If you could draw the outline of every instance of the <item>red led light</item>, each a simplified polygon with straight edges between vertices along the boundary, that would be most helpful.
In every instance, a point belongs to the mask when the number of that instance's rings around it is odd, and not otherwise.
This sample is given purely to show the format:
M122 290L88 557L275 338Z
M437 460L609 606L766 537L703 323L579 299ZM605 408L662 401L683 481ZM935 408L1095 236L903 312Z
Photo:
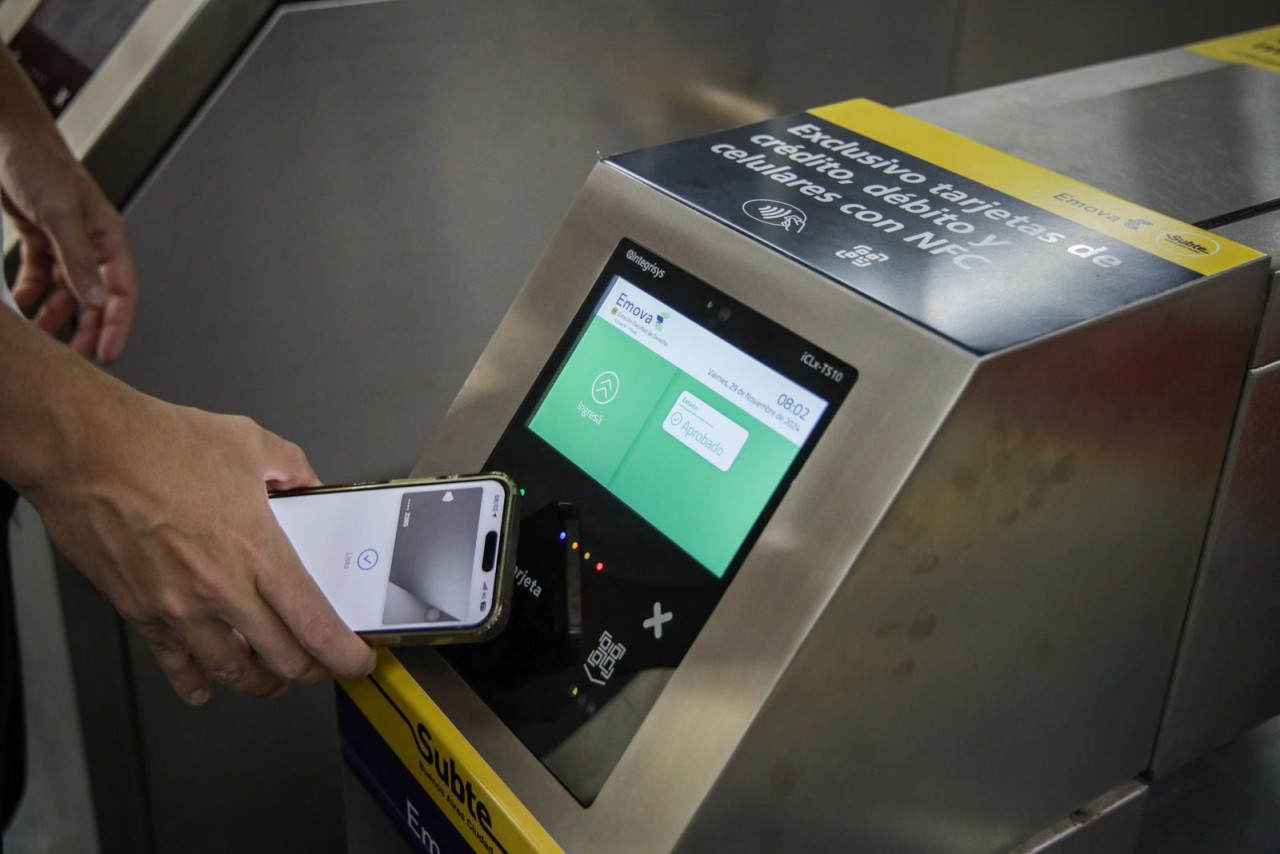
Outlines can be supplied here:
M604 567L604 566L603 562L598 562L596 565L596 571L598 572L603 571Z

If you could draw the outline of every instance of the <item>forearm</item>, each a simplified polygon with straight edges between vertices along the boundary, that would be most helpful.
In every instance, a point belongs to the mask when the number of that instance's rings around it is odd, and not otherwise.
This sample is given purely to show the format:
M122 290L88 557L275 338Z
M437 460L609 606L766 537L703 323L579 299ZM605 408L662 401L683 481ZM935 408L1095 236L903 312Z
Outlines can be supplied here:
M302 450L248 420L169 404L130 388L76 354L113 361L128 335L139 288L120 217L58 135L57 128L20 69L7 55L0 60L0 199L23 238L22 266L14 296L33 322L0 305L0 474L36 506L54 543L140 631L178 695L196 704L208 699L211 677L252 693L275 694L291 679L317 681L330 670L351 678L368 672L375 665L372 651L346 627L305 570L271 512L266 488L289 489L319 484ZM47 336L74 320L77 328L68 349Z
M85 456L109 444L110 434L122 429L130 398L146 399L44 334L10 310L0 307L0 476L25 494L64 477L86 463Z

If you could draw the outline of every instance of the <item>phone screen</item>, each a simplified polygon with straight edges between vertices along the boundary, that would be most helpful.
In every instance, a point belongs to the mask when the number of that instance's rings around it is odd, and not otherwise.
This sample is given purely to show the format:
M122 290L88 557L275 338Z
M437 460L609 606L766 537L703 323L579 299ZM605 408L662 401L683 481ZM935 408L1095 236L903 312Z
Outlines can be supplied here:
M495 479L377 487L271 497L271 507L302 561L347 625L357 633L414 629L460 629L484 624L493 606L506 495L504 485Z

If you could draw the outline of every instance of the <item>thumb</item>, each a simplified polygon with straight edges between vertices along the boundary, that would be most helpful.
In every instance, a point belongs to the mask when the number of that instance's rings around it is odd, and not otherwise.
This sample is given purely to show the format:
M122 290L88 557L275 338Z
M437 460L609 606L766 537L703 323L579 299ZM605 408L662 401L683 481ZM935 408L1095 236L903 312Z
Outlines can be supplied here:
M263 478L271 488L284 490L323 485L299 446L271 432L263 430L264 449L263 466Z

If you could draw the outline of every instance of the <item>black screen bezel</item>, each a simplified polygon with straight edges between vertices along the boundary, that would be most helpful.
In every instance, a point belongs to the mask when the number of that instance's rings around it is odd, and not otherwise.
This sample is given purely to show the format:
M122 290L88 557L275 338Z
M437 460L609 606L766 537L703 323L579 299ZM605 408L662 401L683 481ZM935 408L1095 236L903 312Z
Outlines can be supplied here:
M770 497L718 580L726 585L731 580L858 377L856 369L788 329L625 237L610 257L503 434L503 439L517 427L561 457L560 451L529 428L529 424L596 315L616 276L623 278L737 349L826 401L827 407L775 486ZM839 379L824 374L801 359L808 353L818 365L828 365L839 371ZM663 273L659 278L647 272L641 264L646 262ZM634 513L622 500L601 485L600 490ZM667 535L651 525L658 535ZM566 464L577 466L565 456Z
M598 576L585 564L580 568L582 613L578 647L547 636L549 602L533 600L517 581L510 624L494 643L444 651L447 660L510 729L585 808L591 805L659 694L637 707L631 729L588 758L603 775L593 787L559 772L547 758L584 725L595 709L626 689L630 679L649 669L674 671L701 630L857 380L857 370L751 308L628 239L623 239L608 259L487 460L485 468L509 473L526 493L518 562L532 575L539 573L532 555L552 555L557 563L567 554L562 548L536 548L536 539L546 534L546 512L564 500L577 501L573 523L581 522L596 550L612 554L610 572ZM616 276L623 278L749 356L828 402L826 406L723 572L719 577L529 428L529 424L596 315ZM581 666L603 626L630 645L623 676L605 689L582 684ZM658 602L675 602L680 618L660 644L635 629L645 609ZM554 580L542 577L542 584L551 589Z

